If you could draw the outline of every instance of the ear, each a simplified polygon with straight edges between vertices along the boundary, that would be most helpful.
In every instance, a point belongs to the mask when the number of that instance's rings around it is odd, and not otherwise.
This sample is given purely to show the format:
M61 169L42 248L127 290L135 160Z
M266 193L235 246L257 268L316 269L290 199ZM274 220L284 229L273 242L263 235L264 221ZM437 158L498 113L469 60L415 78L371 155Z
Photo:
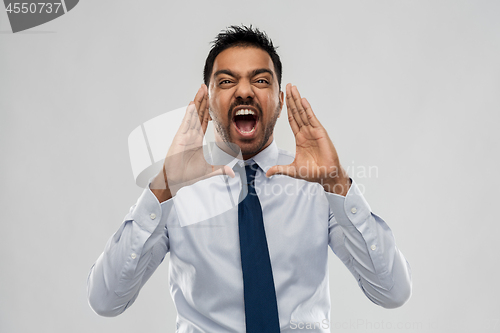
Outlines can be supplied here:
M279 94L280 109L278 117L279 118L281 114L282 108L283 110L284 99L284 95L283 91L280 91Z

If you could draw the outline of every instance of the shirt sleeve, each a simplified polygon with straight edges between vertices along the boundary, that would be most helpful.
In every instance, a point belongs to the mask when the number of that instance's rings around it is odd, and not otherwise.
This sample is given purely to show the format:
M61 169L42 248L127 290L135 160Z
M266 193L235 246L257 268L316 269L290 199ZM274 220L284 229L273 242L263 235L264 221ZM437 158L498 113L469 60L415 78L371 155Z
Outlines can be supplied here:
M118 230L108 241L103 252L91 268L87 282L88 301L92 309L98 314L104 316L115 316L126 310L136 299L142 287L163 260L169 249L168 231L166 227L168 219L175 219L175 211L172 198L160 204L148 186L143 192L136 204L132 207Z
M367 297L375 303L386 308L394 308L403 305L411 295L411 271L408 263L401 252L397 247L391 230L382 218L372 213L370 208L353 179L351 186L345 197L331 193L326 193L330 206L329 235L329 244L333 251L347 267L357 280L360 287Z

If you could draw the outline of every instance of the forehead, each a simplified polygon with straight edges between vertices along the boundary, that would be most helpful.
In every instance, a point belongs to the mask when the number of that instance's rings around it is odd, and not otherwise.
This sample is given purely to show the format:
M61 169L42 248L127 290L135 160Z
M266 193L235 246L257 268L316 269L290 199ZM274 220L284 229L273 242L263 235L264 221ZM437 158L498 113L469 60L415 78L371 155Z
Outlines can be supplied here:
M230 70L230 71L243 76L255 70L264 68L268 69L274 73L274 66L271 58L267 52L259 48L251 46L235 46L227 49L218 54L214 62L212 73L215 73L220 70Z

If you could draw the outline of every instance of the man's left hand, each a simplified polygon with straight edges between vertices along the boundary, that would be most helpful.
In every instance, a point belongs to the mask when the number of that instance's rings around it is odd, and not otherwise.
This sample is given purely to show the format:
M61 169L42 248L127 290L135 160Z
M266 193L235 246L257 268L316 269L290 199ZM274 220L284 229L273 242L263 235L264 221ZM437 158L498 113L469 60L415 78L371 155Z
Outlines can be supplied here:
M351 183L349 177L340 164L338 156L335 148L325 129L317 119L309 103L306 99L301 97L296 86L292 86L289 82L286 87L286 101L288 117L291 128L295 137L296 145L296 152L295 159L290 165L279 165L271 167L267 172L265 176L269 177L275 174L283 174L294 178L303 179L307 181L320 183L326 191L345 196L349 189Z

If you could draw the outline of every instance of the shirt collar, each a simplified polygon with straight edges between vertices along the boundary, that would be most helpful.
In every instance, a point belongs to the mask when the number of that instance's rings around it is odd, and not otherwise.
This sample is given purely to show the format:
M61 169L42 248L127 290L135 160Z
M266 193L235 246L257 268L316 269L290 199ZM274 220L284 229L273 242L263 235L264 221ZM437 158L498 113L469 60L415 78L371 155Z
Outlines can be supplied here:
M265 173L273 166L277 165L278 157L279 153L278 148L274 140L274 138L272 142L270 145L253 157L253 159Z
M273 140L270 145L249 160L246 160L246 162L250 162L252 160L266 173L271 167L277 164L278 159L279 151L274 139ZM212 164L217 165L222 165L222 164L230 166L232 169L238 161L240 165L243 165L245 162L226 153L214 143L214 148L211 150Z

